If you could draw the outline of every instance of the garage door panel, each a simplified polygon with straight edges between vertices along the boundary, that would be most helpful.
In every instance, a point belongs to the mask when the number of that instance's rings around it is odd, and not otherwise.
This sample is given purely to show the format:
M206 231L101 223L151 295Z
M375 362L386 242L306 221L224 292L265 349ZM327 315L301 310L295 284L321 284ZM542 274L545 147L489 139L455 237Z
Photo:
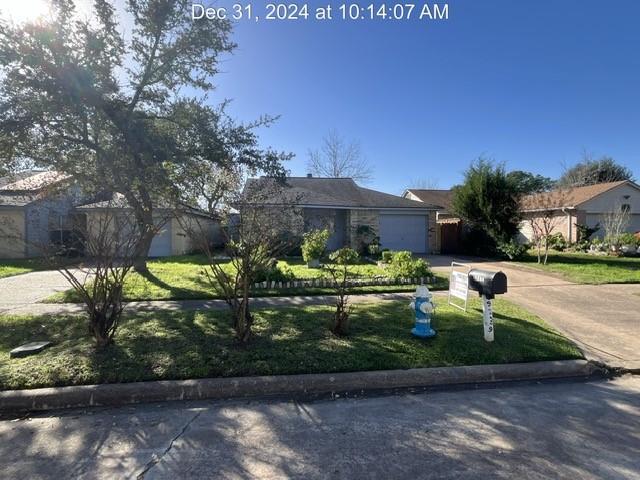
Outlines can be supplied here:
M423 215L382 214L380 217L380 242L382 247L394 250L408 250L417 253L427 253L427 217Z
M171 223L167 222L154 237L150 247L149 253L148 257L161 257L170 256L172 252L171 245Z

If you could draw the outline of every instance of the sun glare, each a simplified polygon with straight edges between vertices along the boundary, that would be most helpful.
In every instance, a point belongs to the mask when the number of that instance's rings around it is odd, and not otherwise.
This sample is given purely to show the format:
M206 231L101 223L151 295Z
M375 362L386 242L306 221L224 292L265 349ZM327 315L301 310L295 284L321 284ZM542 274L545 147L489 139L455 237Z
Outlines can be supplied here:
M0 17L6 19L10 19L18 23L35 20L39 17L46 15L49 11L49 3L45 0L0 0Z

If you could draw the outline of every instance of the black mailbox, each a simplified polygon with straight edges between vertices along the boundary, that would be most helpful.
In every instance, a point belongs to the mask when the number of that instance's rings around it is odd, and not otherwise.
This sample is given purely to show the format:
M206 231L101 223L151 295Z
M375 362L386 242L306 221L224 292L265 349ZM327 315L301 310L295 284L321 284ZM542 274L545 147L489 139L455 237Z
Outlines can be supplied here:
M480 296L484 295L488 298L494 298L496 294L503 294L507 292L507 276L501 271L496 272L477 269L472 269L469 273L469 288L478 292Z

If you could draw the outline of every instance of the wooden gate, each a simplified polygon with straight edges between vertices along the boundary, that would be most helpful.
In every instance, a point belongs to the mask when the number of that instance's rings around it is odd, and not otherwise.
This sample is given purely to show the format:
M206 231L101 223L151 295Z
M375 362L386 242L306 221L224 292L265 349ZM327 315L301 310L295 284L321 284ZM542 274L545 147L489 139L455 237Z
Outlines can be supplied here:
M442 254L449 254L460 253L461 247L462 222L459 221L455 222L438 224L441 235L441 247L440 249Z

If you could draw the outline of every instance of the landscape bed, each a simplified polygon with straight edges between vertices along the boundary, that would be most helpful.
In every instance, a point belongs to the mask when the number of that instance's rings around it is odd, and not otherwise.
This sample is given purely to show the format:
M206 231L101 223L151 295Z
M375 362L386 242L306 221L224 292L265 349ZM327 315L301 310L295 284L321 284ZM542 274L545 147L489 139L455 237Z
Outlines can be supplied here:
M550 252L547 265L538 264L536 256L531 253L517 261L525 265L546 271L560 274L569 281L585 284L628 283L640 283L640 257L620 257L580 253Z
M239 345L234 338L228 313L224 311L162 312L126 314L116 336L115 344L99 352L95 350L83 316L0 316L0 390L168 379L337 372L540 361L582 358L578 348L538 318L505 300L499 299L495 302L495 343L484 342L479 300L472 299L468 314L446 305L443 298L439 303L433 324L439 334L433 339L421 340L411 336L410 331L414 323L413 314L406 302L398 301L358 304L354 306L350 335L345 338L336 337L327 329L333 310L329 307L305 307L257 310L254 336L247 345ZM36 340L51 340L54 344L42 353L31 357L9 359L9 351L20 344Z

